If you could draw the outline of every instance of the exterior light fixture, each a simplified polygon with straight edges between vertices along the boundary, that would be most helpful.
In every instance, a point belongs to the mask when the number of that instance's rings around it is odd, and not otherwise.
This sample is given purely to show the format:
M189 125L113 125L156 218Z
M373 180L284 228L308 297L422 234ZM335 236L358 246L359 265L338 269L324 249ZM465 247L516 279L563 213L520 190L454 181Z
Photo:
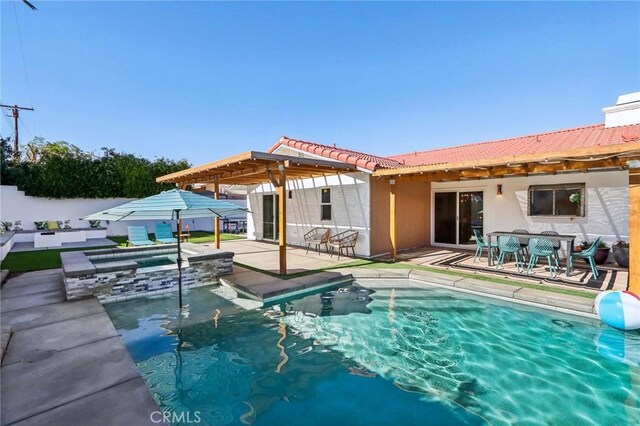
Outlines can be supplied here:
M497 194L498 196L502 196L502 184L498 184L497 187Z
M396 182L396 180L394 179L389 179L389 183L390 185L394 185Z
M284 171L285 167L284 164L280 163L278 165L278 169L280 172Z

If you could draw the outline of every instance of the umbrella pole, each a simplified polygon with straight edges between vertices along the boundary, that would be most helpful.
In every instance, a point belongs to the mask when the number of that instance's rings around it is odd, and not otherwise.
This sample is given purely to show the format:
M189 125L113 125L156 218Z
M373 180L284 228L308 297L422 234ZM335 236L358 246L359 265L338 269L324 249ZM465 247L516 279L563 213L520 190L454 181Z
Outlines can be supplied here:
M178 271L178 282L179 302L179 306L181 310L183 306L182 293L182 274L181 267L182 263L181 250L181 237L182 221L180 218L180 210L176 210L177 226L178 230L177 235L178 236L177 241L177 245L178 255L177 259Z

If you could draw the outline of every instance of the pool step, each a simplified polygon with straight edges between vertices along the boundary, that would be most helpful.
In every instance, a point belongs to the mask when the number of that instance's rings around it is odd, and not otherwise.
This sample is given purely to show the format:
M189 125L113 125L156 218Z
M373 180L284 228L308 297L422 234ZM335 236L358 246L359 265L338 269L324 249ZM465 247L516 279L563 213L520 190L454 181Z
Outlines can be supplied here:
M265 303L272 303L286 298L297 297L324 289L353 281L351 274L343 274L338 272L328 271L296 278L286 280L235 265L233 274L220 277L221 282L237 291L244 296Z

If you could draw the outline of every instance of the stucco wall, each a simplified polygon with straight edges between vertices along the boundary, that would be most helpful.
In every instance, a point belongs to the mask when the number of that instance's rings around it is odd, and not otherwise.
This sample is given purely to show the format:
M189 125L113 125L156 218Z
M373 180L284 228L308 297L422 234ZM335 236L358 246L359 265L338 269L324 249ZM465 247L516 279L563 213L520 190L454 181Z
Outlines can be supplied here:
M370 226L369 201L369 175L363 172L328 176L320 178L299 179L287 181L287 244L304 246L304 234L316 227L330 228L333 234L351 229L359 231L358 243L355 250L358 255L369 256ZM274 187L268 183L255 186L248 187L247 205L251 212L248 216L248 239L263 239L263 200L262 195L276 192ZM320 204L321 188L331 187L332 221L320 221ZM292 197L288 198L289 190Z
M71 226L79 228L89 228L89 222L80 220L78 218L131 201L132 199L121 198L105 199L52 199L27 196L15 186L0 185L0 220L13 222L20 219L24 230L30 230L35 229L34 221L57 220L71 220ZM126 235L128 225L147 225L149 232L153 232L155 221L124 221L118 222L101 223L108 227L107 235ZM189 224L191 230L213 230L213 219L203 218L205 219L191 219L183 221L183 225ZM229 201L244 205L244 200L229 200Z
M628 171L609 171L556 175L523 177L460 182L432 183L432 201L434 191L455 189L484 191L484 233L497 230L508 231L520 228L527 229L532 232L540 232L546 230L554 230L562 234L573 234L577 236L576 242L601 236L608 244L620 239L628 239L629 225ZM530 185L560 184L563 183L584 183L586 187L585 217L533 217L527 215L528 189ZM497 195L497 184L502 184L502 196Z

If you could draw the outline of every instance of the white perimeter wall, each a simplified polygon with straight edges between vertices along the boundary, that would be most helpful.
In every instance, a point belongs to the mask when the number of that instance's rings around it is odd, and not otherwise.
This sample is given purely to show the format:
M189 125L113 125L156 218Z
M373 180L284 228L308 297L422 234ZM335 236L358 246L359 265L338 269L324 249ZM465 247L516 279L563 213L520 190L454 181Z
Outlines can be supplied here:
M78 218L134 200L125 198L97 199L53 199L27 196L15 186L0 185L0 220L13 222L20 219L24 230L30 230L35 229L34 221L57 220L71 220L71 226L75 228L89 228L89 222L80 220ZM107 235L126 235L128 225L146 225L150 233L154 230L154 221L132 221L115 222L101 223L108 228ZM189 224L191 230L200 230L213 231L213 219L203 218L205 219L191 219L183 221L184 225ZM245 200L227 200L245 207Z
M370 256L370 245L369 240L370 224L369 201L370 197L369 174L362 172L346 174L327 176L319 178L300 179L287 181L287 244L304 246L304 234L316 227L331 228L332 235L350 229L359 231L358 241L355 250L359 256ZM275 188L270 184L255 185L247 188L247 203L249 209L247 238L252 239L262 239L263 206L261 197L265 194L276 194ZM331 187L332 221L320 221L320 208L321 188ZM288 199L288 193L291 189L293 198Z
M623 171L576 173L569 174L510 178L463 182L432 183L432 198L435 191L454 190L484 191L484 233L495 231L509 231L520 228L527 229L531 232L540 232L546 230L553 230L563 234L573 234L577 236L576 244L583 240L592 240L600 235L608 244L624 238L628 241L629 225L628 171ZM584 183L586 187L586 206L585 217L566 218L558 217L533 217L527 215L528 189L530 185L559 184L563 183ZM502 184L502 196L497 195L497 184Z

